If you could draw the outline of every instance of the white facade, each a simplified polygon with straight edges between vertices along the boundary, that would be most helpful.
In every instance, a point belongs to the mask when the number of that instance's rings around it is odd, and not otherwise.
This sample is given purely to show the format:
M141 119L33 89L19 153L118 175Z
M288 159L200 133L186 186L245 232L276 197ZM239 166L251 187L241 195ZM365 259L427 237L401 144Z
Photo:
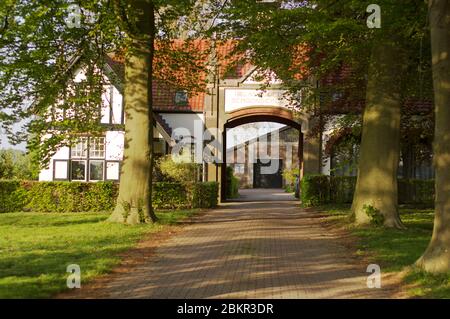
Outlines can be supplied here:
M105 131L104 136L98 137L81 137L79 142L71 147L61 147L50 160L47 168L40 171L39 178L40 181L83 181L87 182L96 181L118 181L120 176L120 166L123 158L125 134L121 129ZM101 117L101 123L111 125L111 126L125 124L125 119L123 108L123 97L119 90L113 85L107 85L102 96ZM203 134L204 126L204 117L202 113L158 113L166 123L175 136L177 131L185 129L193 136L196 134ZM79 69L75 74L75 81L82 81L85 77L83 70ZM156 128L153 137L163 141L163 134ZM161 125L157 126L161 129Z
M256 89L225 89L225 112L231 112L247 107L263 106L272 107L289 107L289 102L284 95L287 91L278 89L268 90L263 91Z
M123 97L119 88L111 84L107 84L102 96L101 115L101 123L109 126L111 130L105 132L104 136L96 137L80 137L80 141L71 147L64 147L58 150L51 159L47 168L43 169L39 175L39 181L52 181L56 180L75 181L118 181L120 176L120 167L123 156L125 135L122 130L126 119L123 107ZM243 83L251 86L246 88L234 87L225 87L223 99L225 112L229 113L251 107L261 107L290 108L290 104L285 95L286 91L278 88L273 88L263 91L257 86L263 82L258 81L257 77L250 74ZM163 153L168 151L167 145L172 148L175 142L181 137L190 136L196 138L203 135L205 127L205 114L200 112L159 111L154 136L160 143L156 149ZM229 144L240 143L236 140L245 136L238 127L233 131L240 137L235 140L231 137L233 130L229 132ZM75 81L82 81L86 78L83 70L79 69L75 74ZM322 173L329 174L330 170L330 164L328 160L322 168ZM308 122L305 118L302 122L302 130L304 134L308 129ZM281 83L273 74L270 83L276 85ZM325 142L332 129L331 127L322 137ZM266 135L267 131L257 133ZM276 129L281 126L276 123ZM256 137L251 135L248 139Z

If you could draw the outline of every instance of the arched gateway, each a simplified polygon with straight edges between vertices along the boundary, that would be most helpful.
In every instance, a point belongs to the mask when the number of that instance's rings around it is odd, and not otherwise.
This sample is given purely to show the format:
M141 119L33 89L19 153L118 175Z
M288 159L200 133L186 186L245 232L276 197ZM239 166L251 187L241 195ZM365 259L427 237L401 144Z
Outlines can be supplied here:
M293 111L289 102L285 98L285 91L281 82L275 79L270 81L254 81L258 72L256 69L250 69L241 79L219 81L209 86L210 95L214 97L205 103L205 128L217 132L214 137L223 148L216 150L216 158L222 159L221 163L207 163L206 176L207 181L216 181L220 183L221 190L220 195L222 201L226 199L227 180L226 176L227 158L227 130L244 124L260 122L277 122L296 129L298 133L298 163L301 174L308 173L319 173L319 163L320 143L317 139L312 138L304 139L309 127L309 121L307 116ZM260 89L264 84L264 90Z

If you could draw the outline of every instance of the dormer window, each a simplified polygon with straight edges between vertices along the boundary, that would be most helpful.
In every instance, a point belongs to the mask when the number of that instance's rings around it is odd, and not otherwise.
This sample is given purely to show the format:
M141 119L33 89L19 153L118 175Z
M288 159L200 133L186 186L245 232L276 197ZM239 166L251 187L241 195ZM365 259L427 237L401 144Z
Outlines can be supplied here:
M184 106L188 104L188 95L186 91L177 91L175 94L175 104L177 105Z

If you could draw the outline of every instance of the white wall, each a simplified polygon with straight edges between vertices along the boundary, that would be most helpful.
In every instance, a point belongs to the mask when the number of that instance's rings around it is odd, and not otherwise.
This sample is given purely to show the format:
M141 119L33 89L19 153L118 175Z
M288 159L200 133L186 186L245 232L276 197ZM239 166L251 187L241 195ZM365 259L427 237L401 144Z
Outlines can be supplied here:
M290 104L288 100L283 96L286 92L285 90L273 89L264 91L256 89L225 89L225 112L230 112L235 111L242 108L258 106L271 107L283 107L288 108Z
M39 181L52 181L53 179L53 160L57 160L59 159L64 160L68 160L70 157L69 151L70 151L69 147L63 147L58 150L52 158L51 158L47 168L40 171L39 176Z
M123 159L124 143L124 132L120 131L110 131L106 132L106 137L105 141L106 145L106 160L109 160L120 161Z
M120 161L123 159L124 141L124 132L120 131L107 131L105 137L106 148L105 153L105 159L108 161ZM59 149L51 159L47 168L40 171L39 176L39 181L52 181L53 179L54 160L70 160L70 147L64 147Z
M173 132L178 128L184 128L189 131L191 136L195 136L195 127L197 124L197 130L200 130L203 135L204 117L202 113L182 113L184 114L176 113L159 113L162 117L168 124L171 128Z

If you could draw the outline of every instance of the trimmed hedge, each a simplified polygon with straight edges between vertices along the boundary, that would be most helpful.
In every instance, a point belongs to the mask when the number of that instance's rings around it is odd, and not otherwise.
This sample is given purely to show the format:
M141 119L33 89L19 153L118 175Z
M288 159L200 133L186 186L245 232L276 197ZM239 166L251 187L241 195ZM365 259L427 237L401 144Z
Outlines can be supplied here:
M300 189L300 197L303 205L308 206L315 206L330 202L330 187L329 176L321 175L307 175L302 178Z
M425 205L430 207L434 205L434 195L435 189L434 180L423 180L412 179L408 180L399 180L399 202L404 204L421 205Z
M20 181L0 181L0 213L9 212L21 211L26 204L26 200L27 196L26 192L21 186Z
M19 211L52 212L78 212L109 211L113 209L115 205L118 191L118 185L112 182L85 183L81 182L31 182L9 181L0 181L0 213ZM211 208L217 206L219 188L217 183L193 183L189 184L158 182L153 185L153 204L155 209L207 208Z
M217 182L204 182L202 183L195 183L191 186L192 192L192 205L191 203L192 208L212 208L216 207L218 203L218 199L219 185Z
M335 203L351 203L353 199L353 195L355 190L356 184L356 177L347 176L337 177L330 177L330 202Z
M188 192L187 194L186 186L180 183L162 182L158 182L153 184L153 192L152 197L153 207L156 209L180 209L189 207Z
M231 199L239 197L239 184L240 180L235 176L234 177L234 172L232 167L228 166L226 169L226 173L227 183L226 182L227 188L226 190L227 194L227 198Z
M307 175L302 178L300 187L301 191L301 199L304 206L316 206L331 203L351 203L355 189L356 183L356 177L344 176ZM398 183L399 191L399 204L407 204L433 206L434 202L434 180L409 180L399 179Z
M117 186L110 182L87 183L77 182L34 182L22 185L27 192L28 202L25 207L25 209L38 212L73 212L108 211L114 208L117 191Z

